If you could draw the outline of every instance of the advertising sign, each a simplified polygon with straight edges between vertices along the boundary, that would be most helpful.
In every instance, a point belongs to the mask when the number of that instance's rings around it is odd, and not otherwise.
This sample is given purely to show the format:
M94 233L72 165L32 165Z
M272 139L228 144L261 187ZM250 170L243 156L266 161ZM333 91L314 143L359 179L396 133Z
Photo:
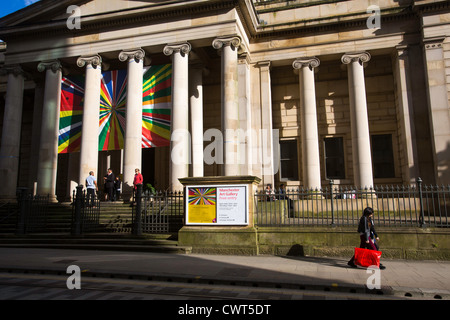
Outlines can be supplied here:
M186 198L186 225L248 225L248 201L247 196L248 194L247 185L225 185L207 186L204 185L200 186L186 186L187 197Z

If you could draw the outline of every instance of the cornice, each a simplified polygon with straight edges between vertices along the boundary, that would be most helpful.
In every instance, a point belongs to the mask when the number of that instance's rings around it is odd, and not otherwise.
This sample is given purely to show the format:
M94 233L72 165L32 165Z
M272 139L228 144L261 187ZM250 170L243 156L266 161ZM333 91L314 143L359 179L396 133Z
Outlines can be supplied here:
M188 16L216 11L221 9L234 8L238 0L220 0L215 1L195 1L189 2L182 6L176 6L172 8L167 8L167 10L161 9L150 11L155 5L148 6L149 11L142 12L146 7L127 9L115 12L86 16L82 16L80 21L82 28L78 30L77 29L69 30L66 24L67 20L63 19L41 24L28 25L0 28L0 37L6 41L11 37L15 37L39 35L39 36L48 35L52 36L68 34L76 36L103 29L112 28L130 25L135 26L151 21L152 22L164 19L172 19L181 16ZM125 15L117 15L118 12L129 12Z

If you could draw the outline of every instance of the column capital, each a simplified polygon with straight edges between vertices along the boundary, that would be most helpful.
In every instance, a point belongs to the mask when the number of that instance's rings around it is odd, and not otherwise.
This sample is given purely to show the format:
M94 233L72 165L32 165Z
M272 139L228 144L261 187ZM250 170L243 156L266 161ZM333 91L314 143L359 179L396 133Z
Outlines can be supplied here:
M303 57L295 59L292 65L294 69L300 69L304 67L308 67L311 71L312 70L320 65L320 60L316 57Z
M163 52L166 56L169 56L175 53L189 54L192 48L189 42L186 42L182 43L168 44L164 47Z
M91 65L95 68L102 65L102 59L100 55L96 54L97 55L82 56L77 59L77 64L79 67L83 67L87 65Z
M367 52L352 52L350 53L346 53L342 56L341 60L343 64L349 64L353 62L357 62L361 64L368 62L371 58L371 55Z
M6 65L2 67L0 71L0 75L4 75L13 74L14 76L18 76L21 75L24 77L26 76L26 72L24 71L20 65L16 64L14 65Z
M219 37L214 40L213 39L212 46L216 49L220 49L225 46L232 46L236 48L239 48L241 44L241 38L238 36L231 36L227 37Z
M271 66L271 61L260 61L256 63L257 67L258 67L262 70L269 70L270 72Z
M134 59L134 60L139 61L144 59L145 57L145 51L141 48L137 48L133 49L123 50L119 55L119 59L122 63L123 62Z
M53 60L49 61L44 61L40 63L39 63L37 68L39 72L43 72L47 70L52 70L54 74L55 73L61 70L62 70L62 66L59 60Z

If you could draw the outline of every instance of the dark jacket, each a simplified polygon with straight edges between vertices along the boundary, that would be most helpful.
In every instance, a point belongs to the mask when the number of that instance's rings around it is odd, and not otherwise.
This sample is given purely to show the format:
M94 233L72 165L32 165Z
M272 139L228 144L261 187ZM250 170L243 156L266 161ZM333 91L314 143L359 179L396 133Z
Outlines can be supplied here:
M366 240L367 242L373 233L373 237L378 237L374 227L373 220L364 216L362 216L359 223L357 232L358 231L360 234L364 234Z
M105 183L105 187L108 189L109 188L113 189L114 187L114 185L115 177L113 173L110 174L105 176L106 178Z

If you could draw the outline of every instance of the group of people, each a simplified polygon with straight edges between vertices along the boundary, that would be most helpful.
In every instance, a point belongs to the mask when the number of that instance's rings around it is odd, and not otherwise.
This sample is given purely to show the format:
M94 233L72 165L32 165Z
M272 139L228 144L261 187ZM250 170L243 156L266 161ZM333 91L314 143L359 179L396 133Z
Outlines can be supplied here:
M104 177L104 189L105 201L114 201L119 200L121 191L121 182L119 176L115 176L111 168L109 168L106 175ZM93 171L89 171L89 175L86 179L87 199L87 204L93 206L95 205L94 201L97 193L99 189L98 188L97 180L95 176ZM135 168L135 174L133 184L133 192L137 189L137 185L142 184L143 182L143 177L138 168Z

